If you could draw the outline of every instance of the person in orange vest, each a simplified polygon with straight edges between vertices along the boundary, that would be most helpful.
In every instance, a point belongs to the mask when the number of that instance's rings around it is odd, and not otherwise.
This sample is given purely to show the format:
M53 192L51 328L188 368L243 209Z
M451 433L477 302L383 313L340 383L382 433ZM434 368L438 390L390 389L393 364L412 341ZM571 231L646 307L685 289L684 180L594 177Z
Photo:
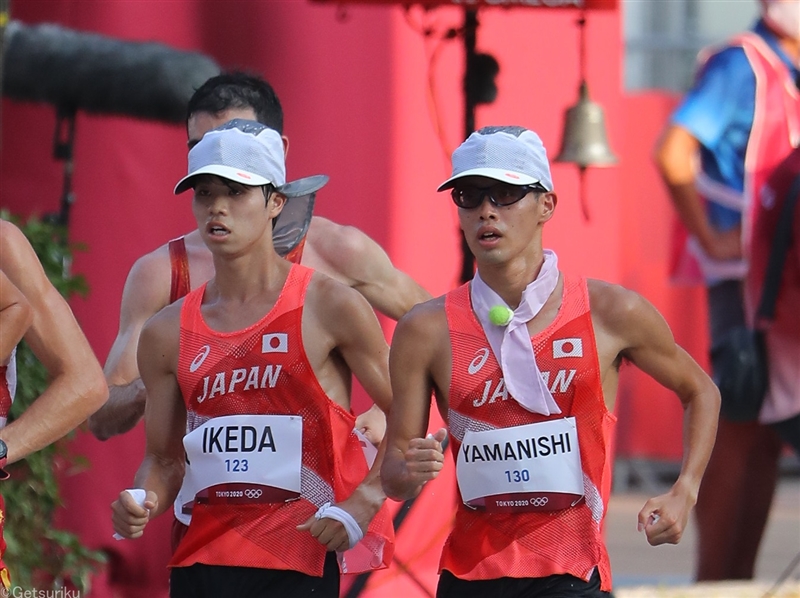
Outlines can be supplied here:
M783 441L790 445L800 457L800 312L797 308L800 303L800 210L795 203L789 226L790 236L776 301L774 318L765 329L765 342L768 367L768 387L759 415L759 422L776 430ZM748 274L745 280L746 309L749 321L756 325L757 313L776 232L782 224L784 206L791 198L792 188L800 176L800 149L795 149L773 172L761 194L762 200L755 206L749 256Z
M272 242L273 222L286 203L283 143L278 132L253 120L235 119L207 133L189 153L189 173L175 186L176 195L193 188L192 207L201 237L213 255L214 277L149 320L142 330L136 357L148 397L145 415L147 447L134 481L135 492L123 491L112 506L114 530L125 539L141 537L150 519L178 505L191 508L191 522L170 563L170 594L173 598L230 595L249 597L308 595L339 598L339 575L386 567L392 558L394 536L379 478L380 455L370 469L354 427L356 419L350 408L351 378L353 374L384 413L392 403L387 360L388 348L376 316L366 299L357 291L318 272L279 257Z
M638 514L638 526L652 546L680 541L713 445L719 406L719 391L698 364L676 343L662 316L641 295L614 284L561 274L556 254L542 247L543 226L553 217L557 203L546 152L538 135L523 127L486 127L474 133L452 154L453 175L438 188L449 191L458 209L459 223L478 266L473 280L444 296L416 306L398 322L389 356L394 403L388 420L386 453L381 474L386 495L398 501L416 496L441 470L444 459L442 444L449 432L460 499L453 528L442 555L437 597L506 596L606 596L612 586L611 569L602 531L610 490L611 463L610 446L615 418L612 413L621 363L628 361L677 394L685 411L684 458L678 479L666 493L649 499ZM448 427L426 436L431 392Z
M745 323L742 282L747 270L746 244L752 221L751 212L770 173L800 141L800 95L796 86L800 56L800 0L760 0L761 16L754 28L702 53L696 81L674 114L656 149L656 162L681 222L689 236L674 249L673 276L707 286L711 346L724 342L727 332ZM698 546L696 580L751 579L776 484L781 443L775 431L754 421L743 421L723 395L717 442L697 502Z

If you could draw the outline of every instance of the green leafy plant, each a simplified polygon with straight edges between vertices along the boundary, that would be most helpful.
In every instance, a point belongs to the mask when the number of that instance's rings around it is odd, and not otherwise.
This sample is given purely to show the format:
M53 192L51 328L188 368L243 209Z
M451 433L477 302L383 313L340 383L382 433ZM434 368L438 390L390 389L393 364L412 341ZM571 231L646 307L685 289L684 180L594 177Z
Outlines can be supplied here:
M24 589L54 589L71 586L83 592L88 590L90 575L99 564L105 561L104 553L83 547L77 535L54 528L54 513L62 504L57 476L77 467L85 466L85 462L69 454L63 442L57 442L10 466L11 479L0 483L0 491L6 503L4 535L8 548L3 558L10 572L13 584ZM69 272L73 251L82 247L68 244L65 227L32 217L23 224L5 212L0 212L0 218L13 221L21 228L36 252L49 279L62 295L68 298L76 294L85 295L88 289L85 279ZM17 349L17 390L10 419L17 417L42 393L48 383L46 370L23 341Z

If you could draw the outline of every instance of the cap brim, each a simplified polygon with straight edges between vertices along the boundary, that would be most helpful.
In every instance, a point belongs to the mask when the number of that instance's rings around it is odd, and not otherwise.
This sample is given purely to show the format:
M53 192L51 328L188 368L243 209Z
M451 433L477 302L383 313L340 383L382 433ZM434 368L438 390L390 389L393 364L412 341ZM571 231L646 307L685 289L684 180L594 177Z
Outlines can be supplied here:
M277 191L288 198L299 197L305 196L314 193L326 185L329 180L328 175L314 175L291 181L278 188Z
M540 180L523 174L502 169L492 168L475 168L460 173L451 177L439 186L437 190L439 192L452 188L459 179L470 176L481 176L514 185L530 185L538 183L542 184Z
M194 178L203 175L213 175L245 185L252 186L261 186L273 183L271 181L258 175L234 168L222 165L208 165L193 172L182 178L177 184L174 190L174 194L179 194L192 187Z

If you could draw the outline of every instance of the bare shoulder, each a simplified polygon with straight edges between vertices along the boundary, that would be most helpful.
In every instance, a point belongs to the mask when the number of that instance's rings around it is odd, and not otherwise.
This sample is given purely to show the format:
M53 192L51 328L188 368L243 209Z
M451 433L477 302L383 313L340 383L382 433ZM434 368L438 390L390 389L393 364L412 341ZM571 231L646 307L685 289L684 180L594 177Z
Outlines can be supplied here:
M446 314L444 297L438 297L416 305L399 320L392 339L390 355L390 371L394 374L401 372L403 377L410 381L415 376L428 380L436 388L440 398L446 399L452 364L452 352Z
M312 238L317 242L329 244L333 244L336 240L343 239L347 240L354 236L354 232L360 232L356 227L339 224L329 219L319 216L313 216L309 226L309 238Z
M322 217L314 216L311 221L307 239L307 243L311 245L313 252L322 260L329 265L333 266L337 272L349 270L349 266L357 259L362 260L372 252L376 251L383 252L379 245L364 232L353 226L339 224Z
M29 242L23 233L17 226L10 222L5 220L0 220L0 265L5 270L12 270L19 267L25 267L36 260L35 253Z
M153 315L169 304L171 280L171 264L167 245L163 245L158 248L138 258L131 267L123 290L122 309L123 318L127 315L140 319L144 319Z
M622 323L632 316L646 304L650 305L641 295L620 285L594 279L587 279L587 285L592 313L611 325L615 323Z
M180 316L183 299L182 299L163 308L147 320L143 326L140 338L140 349L144 344L148 349L152 349L157 346L164 349L175 347L176 351L179 344L180 332Z
M622 286L599 280L590 279L587 281L592 317L597 333L616 338L621 344L621 351L641 345L656 342L660 340L672 341L671 333L663 317L653 305L640 294Z
M427 339L432 340L438 338L448 338L446 334L448 328L445 307L445 296L440 296L416 305L399 320L395 333L395 338Z
M60 295L50 282L33 247L23 232L14 224L4 220L0 220L0 268L11 282L15 285L31 304L42 310L46 305L63 300Z
M369 304L360 293L351 287L321 272L315 270L313 274L306 293L305 310L311 308L314 312L322 317L347 317L365 310L375 315Z
M168 245L164 244L156 249L138 258L134 263L129 272L129 280L133 279L136 283L149 285L161 283L162 287L165 281L169 284L171 273L171 266Z

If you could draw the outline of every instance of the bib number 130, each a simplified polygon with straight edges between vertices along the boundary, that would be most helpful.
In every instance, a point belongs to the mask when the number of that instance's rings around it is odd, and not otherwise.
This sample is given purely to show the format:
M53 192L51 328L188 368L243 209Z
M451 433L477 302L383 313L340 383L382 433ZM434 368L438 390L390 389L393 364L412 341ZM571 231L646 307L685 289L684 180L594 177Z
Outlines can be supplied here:
M504 472L507 478L507 482L528 482L530 479L530 473L526 468L521 470L507 470Z

